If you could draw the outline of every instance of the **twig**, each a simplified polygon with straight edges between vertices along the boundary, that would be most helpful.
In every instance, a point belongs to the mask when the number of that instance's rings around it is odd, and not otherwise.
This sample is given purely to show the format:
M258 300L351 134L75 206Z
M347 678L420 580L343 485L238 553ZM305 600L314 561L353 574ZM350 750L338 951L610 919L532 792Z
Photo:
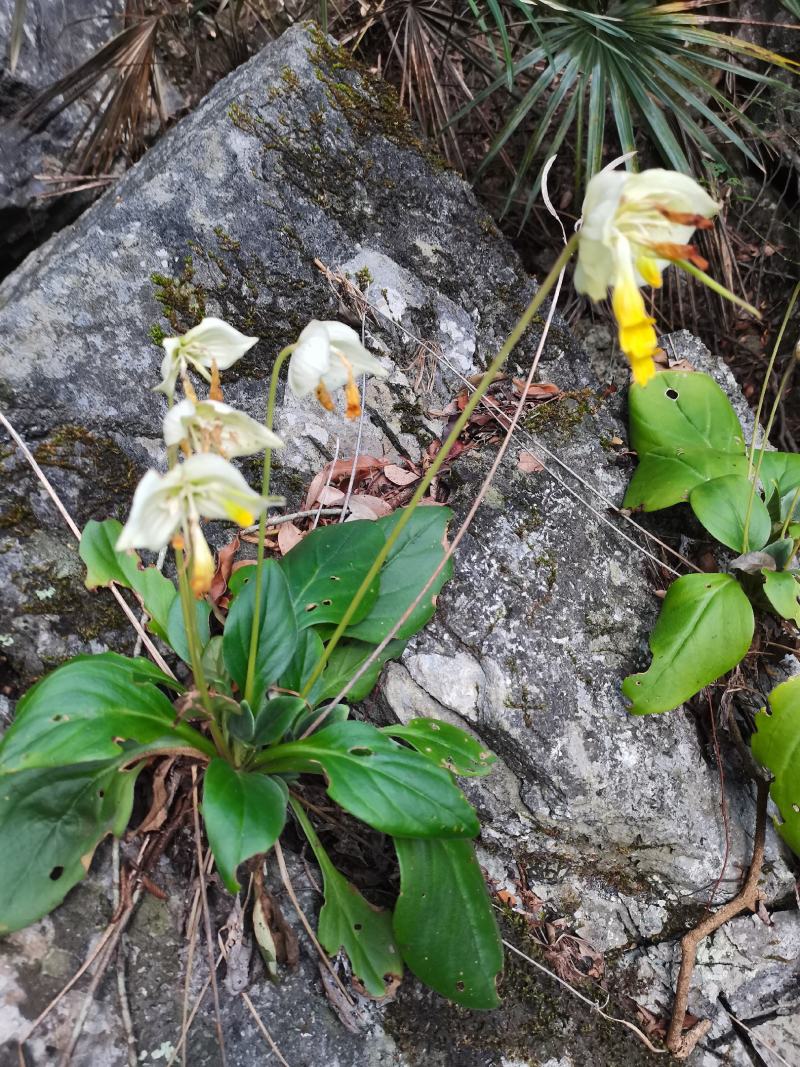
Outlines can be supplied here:
M216 1028L221 1057L222 1067L227 1067L227 1061L221 1016L218 987L216 979L216 967L214 955L214 944L212 934L206 887L206 878L200 828L197 789L197 777L196 768L193 764L191 769L192 777L192 803L195 843L198 860L198 873L202 908L208 953L209 973L214 1003Z
M795 1067L779 1053L774 1044L758 1034L758 1032L740 1020L730 1011L723 1005L721 1005L722 1009L732 1021L737 1026L744 1030L749 1036L752 1041L762 1044L779 1062L787 1067Z
M25 443L5 416L0 411L0 422L9 434L39 479L77 541L81 541L81 533L56 491ZM112 582L109 587L152 658L163 672L174 679L175 675L160 654L120 592L116 584Z
M276 841L273 847L278 864L282 880L297 915L303 925L323 964L329 972L349 1005L353 1006L354 1002L338 976L327 954L322 947L313 931L309 922L299 903L287 870L280 841Z
M710 1019L697 1023L687 1034L682 1035L684 1021L687 1009L690 984L695 965L698 946L705 938L746 909L755 911L759 897L758 882L763 864L765 843L769 784L759 776L757 783L756 818L751 864L745 881L739 893L728 903L719 908L715 913L707 915L696 927L684 936L681 943L682 958L677 982L673 1012L666 1038L667 1048L679 1059L687 1059L699 1041L711 1027Z
M344 509L340 506L334 506L327 508L316 508L311 510L299 511L294 513L268 519L265 528L267 531L280 525L300 519L319 515L323 517L331 517L340 515ZM241 534L250 534L258 531L258 524L243 528Z
M332 473L339 455L340 443L339 437L337 435L333 458L330 463L327 478L323 489L323 493L330 485L332 478ZM316 529L322 513L322 504L320 503L314 514L314 521L311 529Z
M730 851L730 832L725 784L725 778L720 749L716 728L716 717L709 690L707 688L706 693L710 717L714 751L720 780L720 803L724 829L725 843L722 866L718 877L713 887L705 908L710 911L717 892L724 878L728 863Z
M74 1052L94 1001L95 994L111 961L114 948L119 938L115 938L110 941L97 961L97 969L86 993L79 1013L75 1021L68 1045L60 1061L60 1067L69 1067Z
M139 1062L137 1053L136 1042L130 1010L125 981L125 938L121 937L117 948L115 964L118 997L120 1002L120 1012L126 1039L128 1067L137 1067ZM114 838L112 849L112 899L115 915L121 904L120 882L120 849L119 840Z
M279 1061L284 1067L290 1067L259 1015L249 996L246 991L242 991L240 995L250 1011L258 1027L272 1051Z
M627 1020L607 1014L598 1004L580 992L554 972L523 952L507 940L502 939L503 945L512 952L556 981L572 995L583 1002L594 1012L598 1014L607 1021L621 1025L632 1031L646 1047L653 1053L659 1055L667 1055L667 1050L656 1048L642 1030Z
M182 1065L186 1067L186 1055L185 1040L190 1024L188 1007L191 981L193 971L194 955L199 924L200 887L198 882L191 905L187 927L188 943L182 1012L181 1042L179 1042L179 1048L183 1043ZM210 873L213 858L209 849L204 865L201 870Z

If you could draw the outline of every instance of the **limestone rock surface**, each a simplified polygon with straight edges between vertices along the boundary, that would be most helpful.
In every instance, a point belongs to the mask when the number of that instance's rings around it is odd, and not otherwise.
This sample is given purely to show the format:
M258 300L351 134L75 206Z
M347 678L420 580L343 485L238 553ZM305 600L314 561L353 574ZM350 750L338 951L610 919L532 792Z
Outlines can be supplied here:
M226 399L259 417L272 359L309 319L346 314L320 265L349 275L373 310L365 321L367 342L393 364L388 380L369 384L361 447L367 454L416 457L443 428L435 415L499 347L533 290L519 263L463 182L420 145L389 90L315 32L296 27L226 79L73 226L36 251L0 288L1 403L77 521L125 515L132 489L144 468L161 462L162 398L148 391L158 381L159 337L215 313L262 340L226 379ZM496 774L467 788L483 819L480 857L495 887L519 905L523 888L605 955L613 1014L632 1014L628 996L667 1009L681 934L699 915L722 866L726 841L713 753L687 712L632 720L618 693L623 676L644 666L663 573L644 552L646 538L613 514L632 468L625 452L624 395L605 388L558 316L545 346L540 374L565 392L529 416L457 556L455 577L444 590L434 622L388 670L363 713L380 718L438 715L471 728L501 757ZM447 1067L650 1063L650 1055L627 1030L604 1021L518 956L510 953L501 1009L486 1016L453 1009L407 980L394 1003L365 1009L349 1032L325 1001L312 949L303 942L301 968L274 989L254 960L248 993L292 1067L315 1064ZM71 537L22 457L4 445L0 486L0 652L7 695L13 697L44 671L78 651L133 648L133 636L106 593L87 594ZM712 1038L694 1055L696 1064L745 1064L749 1054L719 999L720 990L749 1026L768 1025L786 1047L798 1045L797 920L790 871L771 834L765 892L781 908L773 927L745 917L716 939L699 967L693 1009L714 1014ZM170 899L146 898L126 944L127 989L142 1063L168 1061L180 1030L191 841L181 835L157 874ZM4 943L0 1019L7 1042L19 1036L72 971L111 913L107 862L98 854L92 877L48 919ZM276 478L294 508L310 478L334 455L353 456L358 427L284 395L276 422L289 442ZM109 1067L128 1062L113 979L104 982L73 1063ZM731 858L719 894L732 895L749 854L754 808L749 789L730 766L725 771ZM230 1063L250 1063L263 1038L240 997L222 1002ZM66 1045L79 998L72 995L33 1038L36 1064L56 1064ZM463 517L493 457L488 447L459 459L449 477L456 518ZM191 1039L192 1065L218 1064L210 1004L204 1001ZM675 350L716 375L730 391L733 381L695 341L678 334ZM510 913L503 921L508 941L535 956L523 919ZM509 370L524 375L539 341L537 326L516 350ZM318 903L300 863L293 871L310 913ZM533 450L546 468L535 475L518 469L519 453ZM224 919L231 901L214 888L214 914Z

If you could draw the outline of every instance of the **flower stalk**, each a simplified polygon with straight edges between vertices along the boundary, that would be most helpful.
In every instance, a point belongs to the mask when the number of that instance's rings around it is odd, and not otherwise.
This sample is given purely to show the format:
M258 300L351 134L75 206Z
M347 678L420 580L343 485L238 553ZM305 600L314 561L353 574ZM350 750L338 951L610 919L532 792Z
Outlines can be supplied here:
M373 563L325 647L323 654L313 670L300 695L306 698L322 673L333 651L349 625L363 598L378 575L392 548L448 456L472 414L515 347L530 325L534 316L557 281L562 269L573 255L578 245L578 235L574 234L570 239L501 348L487 369L412 497ZM306 735L318 726L316 721L307 730Z

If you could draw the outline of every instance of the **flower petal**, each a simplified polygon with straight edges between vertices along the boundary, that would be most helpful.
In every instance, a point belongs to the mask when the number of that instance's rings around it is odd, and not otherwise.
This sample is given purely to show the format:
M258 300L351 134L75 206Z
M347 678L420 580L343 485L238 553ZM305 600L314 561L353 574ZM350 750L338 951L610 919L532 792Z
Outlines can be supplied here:
M258 342L258 338L246 336L224 321L215 317L207 317L182 336L181 345L186 358L207 368L211 367L213 359L220 370L228 368L236 362Z
M290 357L288 376L289 387L294 395L301 398L315 391L325 375L330 369L330 347L327 333L322 323L312 321L301 333L298 345Z
M136 548L158 551L167 545L175 531L180 525L183 518L179 495L180 490L175 478L175 471L163 476L154 470L148 470L135 490L129 517L116 543L116 550L121 551Z

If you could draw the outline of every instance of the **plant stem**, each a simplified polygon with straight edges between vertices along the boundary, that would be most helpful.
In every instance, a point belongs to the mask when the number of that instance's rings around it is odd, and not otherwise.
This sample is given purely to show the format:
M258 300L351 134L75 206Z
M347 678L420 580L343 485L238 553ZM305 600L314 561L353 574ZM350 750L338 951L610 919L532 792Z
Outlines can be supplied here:
M796 490L793 496L788 510L787 515L780 532L780 539L787 537L788 528L791 523L795 509L800 501L800 485Z
M764 447L767 444L782 396L795 369L796 360L793 356L789 361L780 381L770 412L764 432ZM753 504L755 499L756 487L763 460L764 448L759 453L759 458L751 480L750 495L743 530L743 551L747 552L749 548L749 529ZM754 429L754 441L757 425Z
M748 456L748 477L752 477L754 455L762 411L770 379L781 343L791 314L800 292L800 282L798 282L791 295L763 380L755 416L754 431ZM762 442L766 443L768 435L764 435Z
M674 264L700 281L714 292L747 311L759 320L763 317L758 309L729 290L703 271L687 260L674 260Z
M455 444L475 409L516 345L527 330L534 316L556 282L562 269L574 253L579 238L576 233L568 242L521 317L486 371L428 470L418 486L407 506L401 512L398 520L350 603L328 642L320 659L313 670L300 695L306 697L322 673L331 654L347 628L361 601L378 575L392 548Z
M257 555L253 617L251 629L244 699L252 703L260 627L261 598L263 581L263 568L266 521L266 507L259 517ZM286 359L290 356L296 345L292 344L281 350L275 361L271 375L265 420L266 428L272 432L279 374ZM261 496L268 497L270 492L272 449L268 447L264 451L264 458Z
M232 755L215 717L202 662L202 651L200 646L194 602L189 583L183 551L178 549L175 553L179 592L194 681L200 695L201 701L208 717L209 727L213 739L220 754L232 763Z

